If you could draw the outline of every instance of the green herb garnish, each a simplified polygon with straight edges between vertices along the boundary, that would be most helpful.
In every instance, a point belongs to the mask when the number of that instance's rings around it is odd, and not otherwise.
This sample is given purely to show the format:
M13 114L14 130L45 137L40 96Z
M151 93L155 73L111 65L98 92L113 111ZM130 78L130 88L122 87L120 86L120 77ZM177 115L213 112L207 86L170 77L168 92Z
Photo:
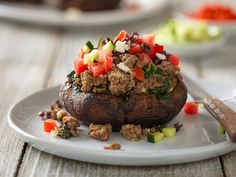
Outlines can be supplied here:
M70 72L67 76L67 77L72 78L74 77L75 71L74 70Z
M160 87L150 90L150 91L153 95L154 93L158 100L159 99L170 99L171 96L169 92L170 88L173 86L172 81L168 78L167 77L164 81L164 86Z
M145 66L142 68L144 72L145 76L145 79L147 79L154 75L158 75L163 76L164 74L164 73L161 68L158 68L154 63L150 63L152 64L149 64Z

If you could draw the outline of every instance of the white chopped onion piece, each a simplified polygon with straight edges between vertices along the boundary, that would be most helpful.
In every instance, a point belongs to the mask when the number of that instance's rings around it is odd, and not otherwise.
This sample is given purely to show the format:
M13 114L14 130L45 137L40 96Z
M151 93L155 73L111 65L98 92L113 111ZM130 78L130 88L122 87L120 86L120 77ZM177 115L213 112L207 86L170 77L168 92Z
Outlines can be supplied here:
M127 73L132 73L132 72L129 67L128 67L123 63L121 61L118 65L117 63L117 67L123 71Z
M117 41L115 45L115 51L117 51L121 53L124 53L126 49L126 44L123 40L123 42L121 41Z
M156 53L156 57L157 57L162 60L165 60L166 58L166 56L165 55L160 53Z

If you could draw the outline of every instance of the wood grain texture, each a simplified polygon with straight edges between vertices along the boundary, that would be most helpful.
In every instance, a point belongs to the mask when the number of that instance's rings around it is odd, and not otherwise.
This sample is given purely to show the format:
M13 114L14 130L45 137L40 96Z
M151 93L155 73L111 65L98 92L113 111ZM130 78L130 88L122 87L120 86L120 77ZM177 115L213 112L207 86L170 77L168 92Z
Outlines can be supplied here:
M235 177L236 171L236 151L234 151L234 152L226 154L227 155L222 156L223 163L223 167L226 175L228 177Z
M23 27L6 24L1 22L0 27L0 72L1 70L0 79L1 83L0 88L0 95L1 100L0 109L0 176L10 177L16 172L17 168L23 148L24 143L21 141L7 125L7 111L13 103L27 95L42 88L42 84L44 80L51 51L55 41L55 36L50 32L34 29L30 29Z
M223 177L222 170L218 158L211 159L192 163L176 165L166 166L144 167L126 167L120 166L100 165L76 161L62 158L54 156L38 150L29 146L27 149L21 170L19 174L20 177L29 176L40 177L44 176L51 177L65 177L63 176L70 177L119 177L150 177L148 176L157 177L163 177L161 176L170 177L208 177Z
M27 147L19 173L19 177L32 176L39 177L43 176L48 177L54 177L52 176L62 177L66 176L91 177L95 176L100 177L128 177L149 177L147 176L159 177L163 176L170 177L191 177L193 176L200 177L204 176L209 177L223 177L223 175L219 158L215 158L203 161L193 163L177 165L168 166L152 167L125 167L102 165L88 163L75 161L54 156L38 150L28 145ZM80 46L82 46L88 39L93 41L103 34L96 35L92 33L86 32L87 33L75 34L66 34L63 36L61 48L57 48L58 54L57 59L47 86L57 85L63 83L65 79L66 74L70 72L72 68L72 64L78 50Z

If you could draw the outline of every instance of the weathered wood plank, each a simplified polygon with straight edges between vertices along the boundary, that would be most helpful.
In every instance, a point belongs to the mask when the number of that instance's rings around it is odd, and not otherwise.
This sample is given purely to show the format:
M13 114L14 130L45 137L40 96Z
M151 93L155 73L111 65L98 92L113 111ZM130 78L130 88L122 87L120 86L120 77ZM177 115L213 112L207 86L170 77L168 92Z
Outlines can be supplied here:
M235 177L236 171L236 151L233 152L223 156L222 157L224 170L227 177Z
M223 177L222 170L218 158L211 159L198 162L176 165L166 166L144 167L128 167L120 166L100 165L88 163L80 162L63 158L57 157L38 150L34 148L28 147L26 153L26 157L29 156L29 157L24 159L23 164L19 176L29 176L40 177L44 176L51 177L55 176L58 177L70 176L81 177L91 177L95 176L100 177L128 177L149 177L147 176L160 177L164 176L167 177L191 177L189 176L200 177L204 176L209 177Z
M21 168L20 167L19 177L30 176L49 176L47 177L55 176L60 177L67 176L90 177L88 176L107 177L111 177L116 176L125 177L152 176L156 177L163 176L184 177L196 176L203 177L201 176L214 177L223 177L223 175L219 158L215 158L208 160L193 163L178 165L169 166L153 167L121 167L104 165L100 165L81 162L76 161L57 157L40 151L32 147L28 146L25 154ZM99 37L101 35L88 34L65 34L63 41L62 48L58 49L59 52L58 59L53 70L52 76L49 81L49 85L48 86L60 84L64 81L66 74L71 71L74 57L78 49L83 43L89 39L92 40Z
M1 99L0 110L0 176L12 177L17 169L17 167L24 143L18 138L16 136L12 130L8 127L6 114L8 109L14 102L27 95L41 88L44 80L49 60L56 38L55 34L49 31L43 31L36 29L31 29L21 26L16 26L1 22L0 27L0 72L1 70L0 79L1 82L0 87L0 101Z

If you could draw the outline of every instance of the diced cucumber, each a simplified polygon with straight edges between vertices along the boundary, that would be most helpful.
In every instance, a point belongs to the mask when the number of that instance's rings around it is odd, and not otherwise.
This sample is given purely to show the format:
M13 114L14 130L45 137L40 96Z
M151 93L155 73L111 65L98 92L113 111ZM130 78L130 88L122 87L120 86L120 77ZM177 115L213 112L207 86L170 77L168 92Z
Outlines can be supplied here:
M115 44L111 41L110 41L104 45L103 48L103 49L107 50L111 52L115 49Z
M93 45L90 41L87 41L84 46L83 51L85 53L89 53L92 49L93 51L94 46Z
M152 133L147 135L147 141L151 143L155 143L159 142L164 138L164 134L159 132L155 132L157 133Z
M99 55L99 51L96 49L95 49L90 52L90 56L95 60L97 59Z
M172 127L166 127L162 129L162 133L163 133L165 137L169 138L177 136L176 135L176 128Z
M221 125L219 125L218 130L219 133L223 135L225 134L225 130L223 126Z
M98 42L98 49L101 49L103 46L103 40L105 39L101 38L100 38Z
M84 57L84 64L92 64L94 60L93 59L90 55L91 54L85 54Z
M84 64L92 64L94 61L95 60L97 59L99 54L98 50L93 50L89 53L84 55Z

